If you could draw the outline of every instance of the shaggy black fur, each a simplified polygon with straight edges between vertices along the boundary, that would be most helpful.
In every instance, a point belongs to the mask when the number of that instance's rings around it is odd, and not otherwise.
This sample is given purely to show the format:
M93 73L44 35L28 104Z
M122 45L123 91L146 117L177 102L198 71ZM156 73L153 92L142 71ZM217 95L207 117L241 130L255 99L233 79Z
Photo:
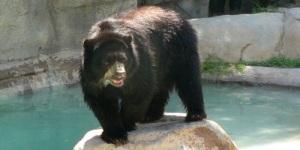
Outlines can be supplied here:
M127 132L135 129L135 122L150 122L159 119L163 116L164 108L168 100L170 91L175 87L187 111L186 121L195 121L205 119L207 116L205 112L202 92L200 70L200 62L199 55L197 51L197 38L194 31L189 23L181 18L178 14L171 10L163 9L159 7L151 6L140 8L99 22L92 26L90 33L84 41L83 59L80 71L80 80L85 101L92 110L104 129L101 138L108 143L123 144L127 143ZM114 72L110 70L111 66L115 66L116 62L120 62L124 65L126 72L117 78Z

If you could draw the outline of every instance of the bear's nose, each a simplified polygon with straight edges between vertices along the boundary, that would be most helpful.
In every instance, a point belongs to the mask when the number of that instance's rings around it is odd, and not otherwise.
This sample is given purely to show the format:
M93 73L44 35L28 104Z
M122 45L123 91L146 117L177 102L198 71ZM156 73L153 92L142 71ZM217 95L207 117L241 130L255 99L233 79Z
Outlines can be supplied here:
M115 72L119 74L127 72L125 70L124 64L122 63L116 62L115 67Z
M114 69L113 78L118 79L124 79L126 76L126 71L123 63L117 62L116 62L113 67L114 68L113 71Z
M117 74L116 76L118 79L122 79L126 77L126 74L124 73L119 73L121 74Z

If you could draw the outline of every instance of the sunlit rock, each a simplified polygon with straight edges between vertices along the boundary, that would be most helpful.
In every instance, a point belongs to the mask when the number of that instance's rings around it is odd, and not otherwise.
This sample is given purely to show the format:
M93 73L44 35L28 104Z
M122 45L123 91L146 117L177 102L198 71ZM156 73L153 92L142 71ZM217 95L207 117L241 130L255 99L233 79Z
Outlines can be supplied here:
M198 19L193 19L189 21L193 26L197 32L198 37L199 41L198 47L203 60L210 55L220 58L225 61L233 62L242 61L261 61L269 58L273 56L277 56L281 45L281 39L283 35L283 21L284 21L282 13L262 13L258 14L229 15L208 18Z
M299 50L300 44L300 8L294 8L292 9L286 9L284 10L285 20L284 29L283 46L283 54L289 58L300 58L300 48Z
M112 144L108 144L102 141L99 137L103 129L95 129L90 131L78 142L74 148L74 150L96 150L100 149L119 150L183 150L181 149L190 150L236 150L237 147L226 132L216 123L212 121L208 120L201 121L197 122L188 123L184 122L184 118L185 114L167 114L164 118L155 123L144 124L140 124L137 126L137 130L128 133L129 143L120 146L116 146Z

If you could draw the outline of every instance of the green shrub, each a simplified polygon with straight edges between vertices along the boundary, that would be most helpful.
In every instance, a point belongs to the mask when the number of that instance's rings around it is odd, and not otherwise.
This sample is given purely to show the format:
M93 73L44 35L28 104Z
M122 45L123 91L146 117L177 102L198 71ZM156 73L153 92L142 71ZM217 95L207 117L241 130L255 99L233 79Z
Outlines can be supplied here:
M202 72L207 73L215 74L219 76L224 75L237 71L243 74L245 66L259 66L268 67L287 68L300 68L300 59L291 59L283 57L273 57L265 61L259 61L261 62L255 61L249 62L245 62L231 63L223 61L221 59L211 56L205 59L205 60L202 64L202 69L201 67Z
M288 68L300 68L300 59L291 59L283 57L273 57L265 61L257 62L247 62L243 63L246 65L253 66L260 66L271 67Z

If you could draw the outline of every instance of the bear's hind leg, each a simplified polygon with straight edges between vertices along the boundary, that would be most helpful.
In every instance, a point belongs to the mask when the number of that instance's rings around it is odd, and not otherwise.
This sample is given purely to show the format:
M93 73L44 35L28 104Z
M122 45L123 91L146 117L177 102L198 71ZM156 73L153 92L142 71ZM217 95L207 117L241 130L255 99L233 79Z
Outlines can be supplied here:
M176 89L187 111L187 115L185 119L187 121L194 121L201 120L207 118L207 117L204 106L204 102L203 98L201 82L200 69L200 62L199 57L197 52L193 51L190 52L192 52L186 60L177 65L179 71L177 72L176 81Z
M112 143L118 145L126 144L128 141L127 133L121 121L120 115L118 111L119 109L118 103L118 99L116 98L108 98L104 100L100 100L91 95L85 93L84 97L86 102L89 106L98 120L101 125L103 129L103 131L101 135L101 139L108 143Z

